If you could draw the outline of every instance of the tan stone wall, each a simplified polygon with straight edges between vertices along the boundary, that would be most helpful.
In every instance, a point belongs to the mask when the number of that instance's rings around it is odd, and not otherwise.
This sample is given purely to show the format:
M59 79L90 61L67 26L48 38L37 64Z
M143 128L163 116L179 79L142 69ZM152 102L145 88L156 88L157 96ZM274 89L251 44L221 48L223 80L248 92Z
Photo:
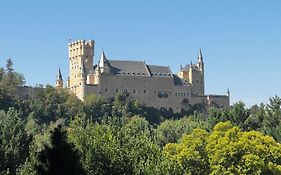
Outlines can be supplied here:
M190 85L184 86L175 86L174 81L172 77L161 78L155 77L121 76L113 76L109 74L102 74L100 80L100 84L96 86L92 86L86 85L85 96L91 93L99 94L108 98L112 98L118 94L124 92L129 93L131 97L148 106L151 106L159 109L163 107L167 109L172 108L176 112L180 112L182 107L184 107L184 101L192 105L199 103L203 103L204 105L208 105L208 101L207 96L195 96L190 93L192 88ZM220 98L217 100L219 104L225 104L227 100L224 98ZM216 97L212 97L213 100L216 100ZM79 92L81 89L79 87Z
M192 82L189 83L192 83L192 88L193 86L192 91L193 95L204 95L204 76L203 72L202 72L199 70L193 69L192 74Z
M24 99L33 99L37 98L39 94L43 92L43 88L39 87L22 86L18 86L16 89L16 95L21 98Z
M218 106L216 107L223 108L229 107L230 103L230 101L229 96L225 95L208 95L207 98L210 105L212 106L212 104L210 103L214 102L216 102L214 103Z

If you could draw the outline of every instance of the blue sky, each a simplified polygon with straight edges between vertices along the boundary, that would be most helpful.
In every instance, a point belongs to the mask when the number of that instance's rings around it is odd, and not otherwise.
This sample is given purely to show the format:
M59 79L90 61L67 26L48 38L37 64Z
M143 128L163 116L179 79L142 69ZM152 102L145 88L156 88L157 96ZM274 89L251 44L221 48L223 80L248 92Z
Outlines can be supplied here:
M103 48L109 59L120 59L145 60L147 64L169 65L175 74L178 70L180 64L185 64L196 61L199 47L202 48L205 64L206 93L213 94L225 94L228 87L231 90L231 103L241 100L249 106L263 102L267 102L269 97L276 95L281 95L281 1L275 0L235 0L230 1L222 0L198 0L194 1L184 0L153 0L118 0L90 1L83 0L75 1L65 0L57 1L53 0L43 1L28 0L22 1L18 0L0 1L0 65L5 67L5 60L10 57L13 59L16 71L24 74L28 85L43 84L54 84L58 67L61 67L65 80L68 74L68 67L67 44L69 38L76 39L92 39L96 41L95 55L94 60L98 60Z

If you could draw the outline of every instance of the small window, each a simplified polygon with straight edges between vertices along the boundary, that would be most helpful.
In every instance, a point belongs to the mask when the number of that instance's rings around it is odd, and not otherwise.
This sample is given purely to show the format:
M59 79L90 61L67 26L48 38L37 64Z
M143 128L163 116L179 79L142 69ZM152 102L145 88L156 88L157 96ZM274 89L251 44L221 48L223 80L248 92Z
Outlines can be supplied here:
M127 93L129 91L126 89L124 89L124 93Z
M105 88L105 92L108 92L108 90L109 89Z
M135 94L136 93L136 89L133 89L133 93Z
M117 94L119 90L117 89L115 91Z
M146 94L147 92L147 90L142 91Z

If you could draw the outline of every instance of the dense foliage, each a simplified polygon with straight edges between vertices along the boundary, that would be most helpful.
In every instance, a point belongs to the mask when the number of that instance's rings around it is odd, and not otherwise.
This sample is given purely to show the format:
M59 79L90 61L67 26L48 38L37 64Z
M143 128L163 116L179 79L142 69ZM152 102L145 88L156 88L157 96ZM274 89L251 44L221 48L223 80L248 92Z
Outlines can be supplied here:
M106 99L100 96L91 95L86 98L84 103L71 94L65 89L58 90L48 85L36 99L21 99L16 96L16 87L24 85L24 79L22 75L13 71L12 60L8 60L6 69L0 67L0 174L18 174L22 175L51 174L62 174L104 174L249 174L281 174L281 99L276 96L270 99L269 105L262 104L247 108L241 101L226 109L211 108L207 116L202 115L195 111L196 107L186 113L176 114L169 110L149 108L142 105L125 94L121 94L112 99Z

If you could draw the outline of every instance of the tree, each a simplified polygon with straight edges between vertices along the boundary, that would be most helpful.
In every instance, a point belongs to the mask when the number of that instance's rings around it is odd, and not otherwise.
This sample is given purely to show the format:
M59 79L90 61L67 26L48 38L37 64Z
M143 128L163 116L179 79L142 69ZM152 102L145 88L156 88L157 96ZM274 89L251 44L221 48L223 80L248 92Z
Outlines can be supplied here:
M160 146L164 146L169 143L177 143L180 138L181 138L183 134L189 134L196 128L205 128L205 122L195 117L191 116L189 117L185 117L181 119L172 120L166 120L159 125L157 127L157 141Z
M182 141L178 144L174 144L170 143L165 146L164 149L164 154L171 159L169 160L172 161L176 161L179 165L185 174L203 175L206 174L206 175L210 173L210 169L208 160L208 156L206 151L206 147L208 134L205 130L200 129L196 129L189 135L184 135L181 140Z
M268 136L265 136L258 132L254 131L246 132L242 132L238 127L234 127L229 121L225 123L218 123L215 127L213 133L209 136L208 140L208 144L206 148L208 153L211 167L213 174L227 174L231 173L236 174L252 174L256 173L261 174L273 174L277 171L281 172L281 145L273 140L275 139Z
M240 128L234 126L229 122L220 122L214 127L213 131L210 135L205 130L195 129L191 134L183 136L183 137L179 143L167 144L164 148L165 156L171 160L169 161L176 161L185 173L186 174L256 174L273 175L281 173L281 144L275 141L272 137L266 136L256 131L243 132Z
M97 95L92 94L90 95L85 97L84 106L84 110L88 118L92 121L101 121L103 120L105 116L107 116L111 114L111 108L110 104L108 100L101 96L97 96Z
M13 66L13 62L11 58L10 57L7 61L6 65L6 69L2 68L0 68L0 88L2 88L6 90L9 95L14 95L16 91L16 87L18 86L22 86L25 84L25 80L23 75L14 71Z
M41 175L59 175L63 174L74 175L81 175L85 174L85 172L82 167L80 160L80 157L77 150L75 150L74 145L71 144L67 142L66 133L67 132L63 131L61 126L59 125L51 134L51 147L46 145L43 151L39 153L38 160L40 163L36 168L38 174Z
M15 174L16 172L17 167L22 163L23 163L28 155L28 147L30 140L25 132L24 123L22 119L22 113L17 111L13 108L11 108L5 113L4 111L0 111L0 155L1 159L0 168L0 173L7 170L12 174Z

